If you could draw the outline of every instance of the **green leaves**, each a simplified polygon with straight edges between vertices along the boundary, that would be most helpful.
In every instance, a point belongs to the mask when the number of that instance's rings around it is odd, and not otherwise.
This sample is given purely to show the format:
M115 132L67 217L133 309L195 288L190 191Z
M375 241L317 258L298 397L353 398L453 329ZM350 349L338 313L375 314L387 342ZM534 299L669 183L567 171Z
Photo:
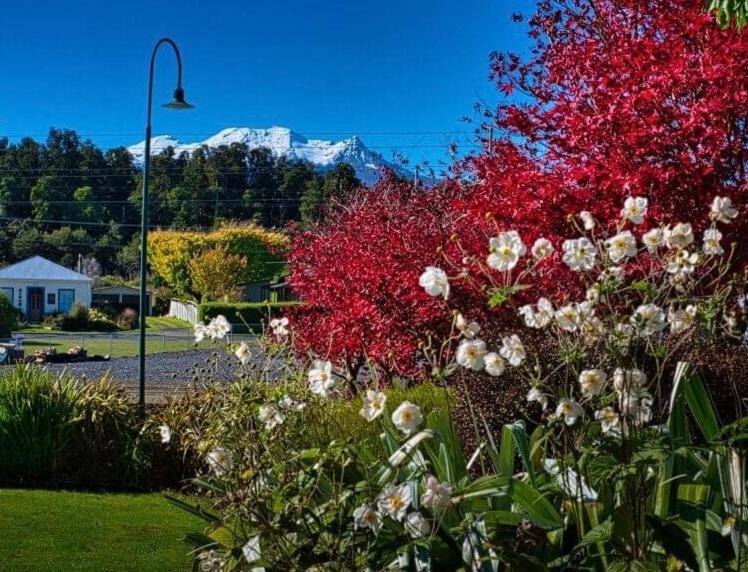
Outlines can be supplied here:
M737 28L742 29L748 22L748 3L744 0L709 0L707 6L707 10L714 15L717 21L721 26L726 27L730 25L734 22Z
M493 288L488 291L488 306L491 308L497 308L503 305L511 299L517 293L529 288L531 286L518 284L510 286Z

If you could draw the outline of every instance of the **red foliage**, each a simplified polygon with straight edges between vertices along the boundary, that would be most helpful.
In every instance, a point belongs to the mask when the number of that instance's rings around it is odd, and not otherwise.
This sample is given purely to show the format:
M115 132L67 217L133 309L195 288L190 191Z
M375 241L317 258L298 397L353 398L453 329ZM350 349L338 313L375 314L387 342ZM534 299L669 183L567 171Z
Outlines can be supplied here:
M551 239L558 250L553 260L544 263L543 293L563 294L574 286L574 277L560 264L560 241L571 236L568 215L587 209L603 222L616 219L626 196L644 196L650 200L649 220L691 221L698 232L704 226L713 196L730 196L742 215L726 228L725 243L748 235L746 164L748 152L748 34L719 28L703 10L704 0L544 0L529 22L529 34L534 44L529 62L510 54L492 54L492 77L501 93L522 94L492 111L492 126L499 136L484 152L463 162L461 175L469 174L475 184L449 197L456 184L426 193L374 190L335 217L326 227L303 237L294 249L292 284L311 308L299 316L300 334L316 352L339 359L365 354L396 370L412 369L418 335L444 321L443 304L425 297L416 284L422 267L439 261L434 249L456 232L467 252L483 258L487 251L486 237L500 230L517 230L529 248L539 235ZM454 296L462 308L476 308L459 296L474 296L475 291L457 288ZM748 260L748 248L737 252L740 260ZM635 230L638 237L648 228L646 224Z
M384 373L414 373L419 340L425 331L444 323L445 303L428 296L417 286L422 267L439 261L438 247L448 239L450 214L446 206L447 192L414 190L410 184L387 178L373 188L362 192L346 206L335 211L320 228L297 235L290 257L291 269L289 284L307 305L294 316L294 325L299 340L306 348L354 371L364 358L374 360Z

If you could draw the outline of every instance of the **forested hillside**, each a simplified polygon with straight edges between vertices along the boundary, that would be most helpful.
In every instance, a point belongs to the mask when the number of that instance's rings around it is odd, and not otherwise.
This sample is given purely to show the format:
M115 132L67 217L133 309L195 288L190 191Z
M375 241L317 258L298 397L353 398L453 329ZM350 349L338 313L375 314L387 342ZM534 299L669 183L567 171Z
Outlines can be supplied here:
M68 266L74 266L81 254L90 272L130 276L137 271L142 177L126 148L104 150L70 130L51 129L45 143L26 138L16 143L0 138L0 231L0 265L38 254ZM321 217L326 203L360 186L354 170L345 163L322 175L308 162L275 157L269 149L260 148L249 150L241 143L211 149L201 147L191 155L168 152L153 157L150 193L150 228L201 229L215 228L223 222L251 220L267 227L281 227L293 220L306 224Z

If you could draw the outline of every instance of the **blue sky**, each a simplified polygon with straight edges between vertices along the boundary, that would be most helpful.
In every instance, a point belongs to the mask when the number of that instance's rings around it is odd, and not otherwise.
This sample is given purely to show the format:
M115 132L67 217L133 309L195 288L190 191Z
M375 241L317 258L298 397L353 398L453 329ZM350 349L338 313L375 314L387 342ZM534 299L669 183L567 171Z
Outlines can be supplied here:
M148 56L155 41L165 34L175 39L183 52L186 97L198 107L183 114L157 108L154 118L154 133L170 133L184 142L200 140L227 126L268 127L275 124L290 127L312 138L333 139L359 133L365 143L389 158L396 149L413 162L445 160L449 141L469 138L470 127L461 121L478 99L495 104L498 94L488 80L488 54L493 50L525 51L526 43L522 26L511 22L511 13L531 11L531 0L412 0L348 1L158 0L45 0L0 3L2 62L0 81L0 134L16 139L26 134L43 140L50 126L73 128L105 148L142 141ZM156 102L169 100L176 71L172 54L164 49L157 63Z

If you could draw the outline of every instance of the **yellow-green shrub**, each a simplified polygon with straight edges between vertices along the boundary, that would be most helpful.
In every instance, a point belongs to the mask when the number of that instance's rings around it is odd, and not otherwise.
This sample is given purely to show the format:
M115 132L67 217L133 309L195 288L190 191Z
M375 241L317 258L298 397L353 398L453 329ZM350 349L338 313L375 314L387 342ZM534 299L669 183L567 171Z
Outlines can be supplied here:
M189 269L189 262L207 250L225 248L228 254L246 258L246 266L242 273L242 282L247 283L259 282L273 278L281 272L285 254L289 245L288 237L280 232L268 230L254 225L230 226L209 232L183 231L156 231L150 234L148 245L149 260L152 272L170 286L180 295L190 297L194 295L195 291Z

